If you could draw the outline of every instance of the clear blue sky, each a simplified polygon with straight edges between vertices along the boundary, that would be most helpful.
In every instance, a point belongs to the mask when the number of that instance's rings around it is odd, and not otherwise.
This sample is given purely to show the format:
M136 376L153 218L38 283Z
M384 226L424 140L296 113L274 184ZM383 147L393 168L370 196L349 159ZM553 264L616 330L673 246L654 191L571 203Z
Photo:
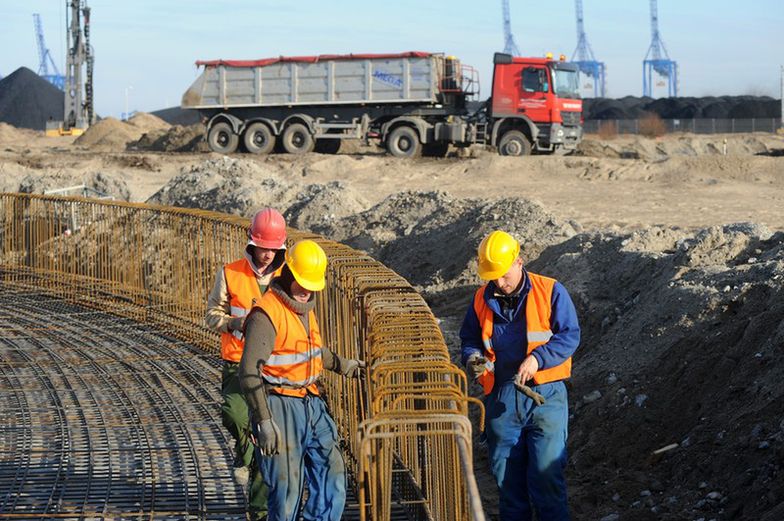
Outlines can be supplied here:
M96 55L95 84L96 107L99 114L117 116L124 110L126 89L131 109L149 111L180 103L180 97L197 75L194 60L217 58L257 58L281 55L363 52L436 51L456 55L479 70L485 98L490 92L492 52L503 49L501 0L394 0L390 1L324 0L275 1L261 0L87 0L92 10L92 40ZM671 58L679 62L681 95L690 96L746 94L780 96L780 66L784 64L784 0L659 0L660 32ZM648 0L584 0L586 32L597 58L608 67L608 96L641 95L641 63L651 40ZM32 14L41 13L47 44L61 68L65 60L65 0L0 0L0 74L7 75L22 65L37 71L38 61ZM573 0L510 0L513 33L523 55L542 55L547 51L571 57L577 42Z

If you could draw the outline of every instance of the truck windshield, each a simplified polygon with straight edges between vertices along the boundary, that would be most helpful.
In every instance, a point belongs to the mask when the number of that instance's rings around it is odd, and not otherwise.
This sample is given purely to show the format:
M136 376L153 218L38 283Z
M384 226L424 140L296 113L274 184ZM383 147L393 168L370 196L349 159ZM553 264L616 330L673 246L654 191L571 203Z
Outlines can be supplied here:
M579 91L578 74L576 70L558 69L553 68L554 88L554 93L560 97L569 98L580 98Z

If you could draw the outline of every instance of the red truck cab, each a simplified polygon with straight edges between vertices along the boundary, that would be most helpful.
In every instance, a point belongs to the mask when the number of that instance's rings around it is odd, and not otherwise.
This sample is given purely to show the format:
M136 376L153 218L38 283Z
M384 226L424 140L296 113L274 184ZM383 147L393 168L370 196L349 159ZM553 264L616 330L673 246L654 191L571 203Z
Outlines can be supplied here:
M503 155L525 155L526 150L518 151L519 147L531 146L540 152L551 152L560 147L574 148L582 139L582 102L579 96L578 67L565 61L546 58L523 58L497 52L494 57L494 68L492 93L488 117L493 123L493 141ZM511 143L511 149L505 154L504 139L510 128L515 128L529 140L529 144Z

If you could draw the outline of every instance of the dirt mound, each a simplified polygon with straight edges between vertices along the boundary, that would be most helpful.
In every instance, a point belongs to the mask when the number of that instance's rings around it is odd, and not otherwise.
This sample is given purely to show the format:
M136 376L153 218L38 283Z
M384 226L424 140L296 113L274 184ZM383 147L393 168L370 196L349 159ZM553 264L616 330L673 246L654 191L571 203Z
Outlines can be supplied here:
M156 116L151 114L141 112L137 112L132 117L128 119L127 123L135 127L144 132L149 132L157 130L166 130L171 126L167 122Z
M25 128L44 131L47 120L62 120L64 108L64 93L29 69L21 67L0 81L0 122L4 122L19 128Z
M140 138L144 131L138 127L114 118L105 118L92 125L80 136L74 141L74 145L86 148L109 151L124 151L128 143L136 141Z
M19 129L11 125L4 123L0 123L0 144L5 143L17 142L27 137L33 137L35 134L29 130L25 129Z
M140 150L166 152L210 152L209 148L205 140L204 131L204 126L200 124L197 124L185 127L177 125L146 133L139 140L128 145L128 150Z
M332 224L362 211L369 206L361 195L357 193L345 183L339 181L335 181L325 185L317 184L308 185L297 194L296 200L290 203L284 214L289 225L298 229L317 231L330 229Z
M688 157L725 155L730 156L747 156L772 155L774 151L784 147L784 139L774 135L740 134L731 135L715 134L713 135L675 135L662 139L651 139L640 136L620 136L609 140L588 137L582 141L577 150L577 155L602 158L639 159L649 161L655 161L677 156Z
M243 159L235 159L224 156L216 159L211 159L185 169L148 200L149 203L207 209L242 215L250 215L257 207L270 206L282 209L281 201L296 199L297 189L290 183L282 179L262 164Z
M45 175L41 173L31 173L24 177L12 191L17 191L23 193L43 193L48 190L59 189L78 185L82 185L99 193L111 196L117 200L130 201L130 191L125 181L117 176L111 176L98 171L77 176L64 173L52 175ZM83 195L79 190L60 195Z
M757 519L784 499L784 482L777 476L781 467L771 462L784 456L784 389L781 385L784 369L778 361L784 341L784 233L771 234L766 228L752 224L734 224L689 232L668 228L655 228L630 235L584 234L546 250L530 267L533 271L556 276L567 286L577 306L583 329L582 347L577 354L571 405L570 453L573 466L571 491L578 518L597 519L613 513L636 519L694 519L698 518ZM652 451L674 443L678 446L661 456L653 456ZM750 495L763 500L749 502ZM595 483L603 483L599 494Z
M648 114L655 114L664 119L714 118L718 119L777 118L781 117L781 102L770 97L740 96L728 96L695 98L691 97L654 99L645 97L639 98L628 96L620 99L596 98L583 100L583 111L585 119L639 119Z

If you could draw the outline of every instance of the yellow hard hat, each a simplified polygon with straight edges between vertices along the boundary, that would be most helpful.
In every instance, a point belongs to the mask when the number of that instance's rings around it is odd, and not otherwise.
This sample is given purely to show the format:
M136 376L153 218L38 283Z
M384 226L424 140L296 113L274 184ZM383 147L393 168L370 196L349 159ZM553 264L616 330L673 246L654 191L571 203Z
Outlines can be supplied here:
M509 234L500 230L496 230L489 234L481 243L478 248L478 273L480 277L485 280L493 280L498 279L505 275L509 270L518 256L520 248L519 243Z
M325 286L325 275L327 264L327 258L323 249L315 242L311 240L302 240L286 251L286 264L291 271L296 281L304 288L310 291L321 291Z

